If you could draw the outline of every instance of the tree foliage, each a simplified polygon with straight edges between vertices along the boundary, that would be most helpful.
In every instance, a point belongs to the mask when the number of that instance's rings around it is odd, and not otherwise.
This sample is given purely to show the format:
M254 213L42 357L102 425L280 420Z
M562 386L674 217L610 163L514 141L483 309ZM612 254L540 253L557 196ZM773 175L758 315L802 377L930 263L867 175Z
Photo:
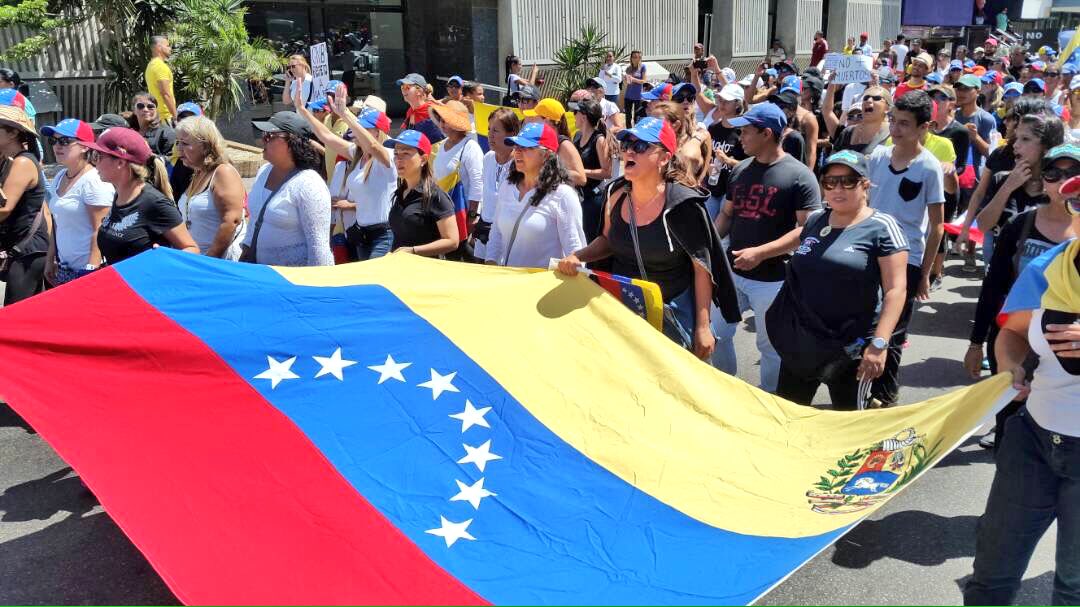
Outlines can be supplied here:
M241 0L183 0L172 34L173 54L172 63L182 90L192 97L205 103L205 110L211 117L230 116L239 110L245 97L245 85L248 80L267 79L281 64L281 59L264 39L250 40L244 22L245 8Z
M555 94L563 103L567 102L574 91L583 87L587 80L597 75L608 51L614 53L616 61L623 61L627 57L626 45L615 46L607 44L607 34L600 31L595 25L587 24L581 27L577 36L565 40L563 45L555 54L556 73L553 84Z
M11 63L24 60L34 56L56 41L57 36L62 34L66 28L80 21L81 17L73 16L68 6L58 0L0 0L0 27L10 27L21 26L31 31L30 35L14 45L0 52L0 62Z

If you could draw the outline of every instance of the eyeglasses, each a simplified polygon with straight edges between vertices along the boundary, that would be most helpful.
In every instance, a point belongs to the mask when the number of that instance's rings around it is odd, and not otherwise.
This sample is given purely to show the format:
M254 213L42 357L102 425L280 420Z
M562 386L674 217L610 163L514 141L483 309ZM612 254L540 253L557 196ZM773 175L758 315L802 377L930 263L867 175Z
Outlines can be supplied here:
M87 156L87 160L91 165L95 165L99 164L102 159L109 156L96 150L90 150Z
M156 109L156 104L147 102L140 102L135 105L137 110Z
M1080 168L1072 167L1065 169L1054 167L1046 168L1042 173L1042 179L1048 183L1056 183L1060 181L1080 174Z
M654 144L640 139L628 139L620 141L620 147L623 152L632 151L636 154L642 154L648 151Z
M65 147L70 145L78 141L74 138L68 137L60 137L50 136L49 141L50 145L57 146Z
M883 101L885 98L880 95L863 95L863 101L869 100L873 102Z
M686 103L694 100L695 95L692 93L680 93L672 97L672 101L676 103Z
M863 177L856 175L845 175L843 176L825 176L821 178L821 185L824 190L832 190L841 185L845 190L853 190L861 181Z
M848 117L848 122L854 122L861 121L864 115L860 112L849 112Z
M270 132L264 133L262 138L264 142L269 142L276 139L282 139L286 137L287 133L283 131L278 131L276 132Z

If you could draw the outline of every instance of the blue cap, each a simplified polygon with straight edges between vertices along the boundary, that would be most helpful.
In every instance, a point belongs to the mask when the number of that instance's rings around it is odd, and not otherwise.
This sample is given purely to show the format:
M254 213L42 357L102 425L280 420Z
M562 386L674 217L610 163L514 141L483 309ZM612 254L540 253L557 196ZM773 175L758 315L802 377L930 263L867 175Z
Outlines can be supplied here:
M942 84L942 77L940 73L936 72L932 72L925 77L925 80L933 84Z
M956 70L963 70L964 66L963 62L960 60L951 60L949 66L949 71Z
M995 82L995 76L996 72L992 71L989 71L980 78L983 83L988 83Z
M403 131L395 138L388 139L383 145L388 148L393 148L398 144L416 148L424 154L429 154L431 151L431 144L426 135L418 131L412 129Z
M458 87L462 87L464 84L464 80L461 76L457 75L452 75L447 81L447 86L452 85L450 84L456 83Z
M652 117L640 119L633 128L623 129L615 137L621 141L631 137L651 143L661 145L671 153L675 153L677 142L677 138L673 129L666 121Z
M1023 85L1018 82L1012 82L1005 85L1003 93L1003 98L1008 98L1016 96L1020 96L1023 92Z
M778 73L776 69L772 68L769 68L765 70L764 74L770 77L774 78L778 76Z
M203 116L203 109L197 104L193 102L185 102L177 106L177 115L179 115L186 112L191 113L196 116Z
M306 104L306 108L310 111L314 112L319 111L328 111L326 98L318 99L319 100L312 101Z
M781 83L778 93L794 92L801 95L802 85L802 79L798 76L792 75L784 78Z
M779 138L787 124L787 119L782 109L772 103L761 103L753 107L741 116L728 120L729 124L734 127L740 127L751 125L761 129L769 129Z
M963 67L969 69L975 68L976 64L973 60L969 59L963 62Z
M340 85L345 84L340 80L329 80L324 92L324 94L336 93L337 87Z
M696 96L697 92L697 88L691 83L687 82L683 82L674 86L672 90L672 97L676 96L681 90L688 89L691 93L691 95Z
M1031 78L1028 82L1024 84L1023 89L1027 89L1029 87L1033 85L1038 88L1040 92L1046 92L1046 87L1045 82L1039 78Z

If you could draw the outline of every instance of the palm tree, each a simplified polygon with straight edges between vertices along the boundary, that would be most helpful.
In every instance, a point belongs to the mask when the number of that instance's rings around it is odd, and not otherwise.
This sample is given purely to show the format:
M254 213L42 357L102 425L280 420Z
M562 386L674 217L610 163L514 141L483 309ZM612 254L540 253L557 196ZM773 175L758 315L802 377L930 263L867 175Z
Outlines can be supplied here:
M607 35L590 23L581 27L577 37L567 39L564 44L555 54L554 58L557 70L553 84L554 93L563 103L567 102L574 91L582 87L588 79L597 75L607 53L614 53L616 61L622 61L627 55L625 45L615 47L606 43Z
M240 110L244 100L247 80L265 80L282 64L282 60L264 39L249 40L243 17L247 11L241 0L183 0L174 28L172 40L174 49L171 63L182 83L181 87L190 97L203 101L208 115L214 118L231 116Z

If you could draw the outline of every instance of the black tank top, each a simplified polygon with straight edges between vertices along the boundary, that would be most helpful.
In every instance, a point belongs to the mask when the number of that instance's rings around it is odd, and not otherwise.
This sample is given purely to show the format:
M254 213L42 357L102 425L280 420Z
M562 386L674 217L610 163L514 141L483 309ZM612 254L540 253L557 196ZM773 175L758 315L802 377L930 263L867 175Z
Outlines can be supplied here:
M668 302L691 286L693 278L693 263L680 245L673 240L669 243L661 213L654 221L637 228L642 258L648 280L659 285L664 302ZM621 209L624 203L630 204L629 195L624 192L618 194L611 215L611 225L608 238L613 252L612 273L632 278L642 278L637 262L629 224L622 219Z
M601 135L599 131L594 131L591 137L582 146L581 141L581 132L579 131L574 137L573 142L581 157L584 169L589 170L601 169L601 163L599 154L597 148L598 139ZM589 178L586 182L585 187L586 192L590 191L599 184L601 180Z
M25 156L33 162L38 172L38 181L37 185L25 191L15 205L13 210L4 221L0 223L0 249L9 250L22 242L28 235L36 217L41 210L46 198L46 187L39 163L35 155L29 152L23 152L18 156ZM48 250L47 228L45 222L41 221L35 237L28 243L22 246L21 254L39 253Z

